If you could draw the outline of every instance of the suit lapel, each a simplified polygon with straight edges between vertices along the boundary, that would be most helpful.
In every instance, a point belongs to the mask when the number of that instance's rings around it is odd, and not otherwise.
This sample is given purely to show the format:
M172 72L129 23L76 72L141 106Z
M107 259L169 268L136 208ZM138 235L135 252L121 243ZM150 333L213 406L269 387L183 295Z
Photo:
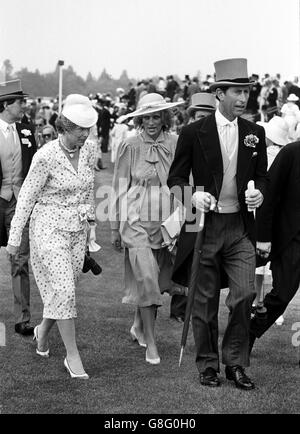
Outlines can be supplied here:
M244 184L247 174L250 165L252 160L251 160L253 152L253 148L248 147L244 144L244 140L247 135L253 133L249 128L242 118L238 118L239 138L237 168L237 190L239 194Z
M206 118L204 120L200 128L197 132L198 138L203 150L207 163L213 175L217 191L217 195L219 195L221 188L223 180L223 162L216 122L214 113Z

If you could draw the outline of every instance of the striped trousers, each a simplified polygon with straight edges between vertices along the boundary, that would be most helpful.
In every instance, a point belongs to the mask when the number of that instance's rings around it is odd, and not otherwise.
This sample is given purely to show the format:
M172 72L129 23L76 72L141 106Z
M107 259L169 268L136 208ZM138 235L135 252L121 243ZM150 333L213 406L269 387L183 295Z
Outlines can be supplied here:
M222 363L229 366L238 365L245 367L249 365L249 333L252 303L255 296L255 249L248 237L240 213L226 214L221 214L210 212L206 217L203 251L201 255L198 281L193 306L192 319L193 331L196 349L196 364L199 372L203 372L209 366L219 372L218 329L218 315L221 284L221 268L225 271L228 278L229 293L226 299L226 304L229 310L228 321L224 334L222 344Z

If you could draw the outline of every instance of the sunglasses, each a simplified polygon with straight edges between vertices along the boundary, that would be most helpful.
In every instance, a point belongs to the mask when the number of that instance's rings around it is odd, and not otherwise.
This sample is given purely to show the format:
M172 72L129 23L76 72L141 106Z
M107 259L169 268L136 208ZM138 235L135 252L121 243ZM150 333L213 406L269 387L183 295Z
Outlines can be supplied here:
M45 138L51 138L52 136L52 134L42 134L42 137Z
M34 125L37 127L43 127L44 125L45 124L37 123Z

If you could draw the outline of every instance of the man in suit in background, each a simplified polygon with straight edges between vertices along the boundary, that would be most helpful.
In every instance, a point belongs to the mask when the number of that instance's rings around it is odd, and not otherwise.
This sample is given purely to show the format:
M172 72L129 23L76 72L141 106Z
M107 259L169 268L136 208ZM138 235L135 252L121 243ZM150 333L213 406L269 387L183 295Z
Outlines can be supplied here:
M299 288L300 280L300 163L300 141L285 145L277 155L270 168L268 174L269 182L266 197L263 205L257 213L257 251L266 255L270 253L273 287L264 300L264 306L266 310L266 316L263 321L256 314L251 321L250 334L250 353L256 338L261 337L283 313Z
M32 158L36 150L36 144L33 131L28 124L21 124L20 120L23 116L26 103L25 98L27 96L22 90L21 84L20 80L14 80L0 84L0 246L6 246L12 218L13 218L19 192L23 182L28 172ZM29 253L29 230L28 223L24 230L19 253L15 257L11 257L11 263L12 285L14 296L15 332L24 335L33 335L33 328L30 324L30 290L28 265Z
M216 112L183 128L178 140L175 157L169 173L168 184L170 188L180 186L184 194L188 188L191 170L195 186L189 189L193 206L206 213L205 232L199 271L198 284L196 288L192 316L193 330L196 348L196 362L202 385L214 387L220 385L219 373L218 336L218 314L220 290L223 286L221 282L223 273L227 275L229 291L226 301L229 312L228 322L222 344L222 363L226 366L225 371L227 379L234 381L236 387L246 390L254 389L254 383L246 374L244 368L249 366L249 333L252 302L255 296L254 278L255 274L255 223L252 211L262 205L266 177L267 159L264 129L259 126L240 117L246 109L251 84L248 77L247 59L227 59L215 63L216 75L216 82L211 84L211 89L219 101L219 106ZM196 226L185 224L185 233L181 233L179 241L173 277L174 282L183 284L183 278L188 283L196 233L191 232ZM250 192L247 187L249 180L254 180L256 189ZM184 205L188 208L188 199L184 196Z

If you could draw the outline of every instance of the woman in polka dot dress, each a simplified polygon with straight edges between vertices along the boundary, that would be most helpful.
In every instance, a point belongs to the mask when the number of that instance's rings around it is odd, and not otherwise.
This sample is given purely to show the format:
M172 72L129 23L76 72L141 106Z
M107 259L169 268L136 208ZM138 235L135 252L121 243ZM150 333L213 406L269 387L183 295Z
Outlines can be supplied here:
M56 321L66 349L65 366L72 378L87 379L77 347L74 320L77 316L75 298L75 286L82 268L87 240L88 221L94 220L94 170L96 150L92 142L87 141L90 129L97 122L97 113L87 97L76 94L67 96L63 110L56 122L59 138L48 143L37 152L19 195L16 212L12 222L7 250L10 255L16 254L21 238L23 228L30 214L30 248L32 269L39 289L44 306L42 322L34 330L34 337L37 341L36 353L45 357L49 357L48 334Z

